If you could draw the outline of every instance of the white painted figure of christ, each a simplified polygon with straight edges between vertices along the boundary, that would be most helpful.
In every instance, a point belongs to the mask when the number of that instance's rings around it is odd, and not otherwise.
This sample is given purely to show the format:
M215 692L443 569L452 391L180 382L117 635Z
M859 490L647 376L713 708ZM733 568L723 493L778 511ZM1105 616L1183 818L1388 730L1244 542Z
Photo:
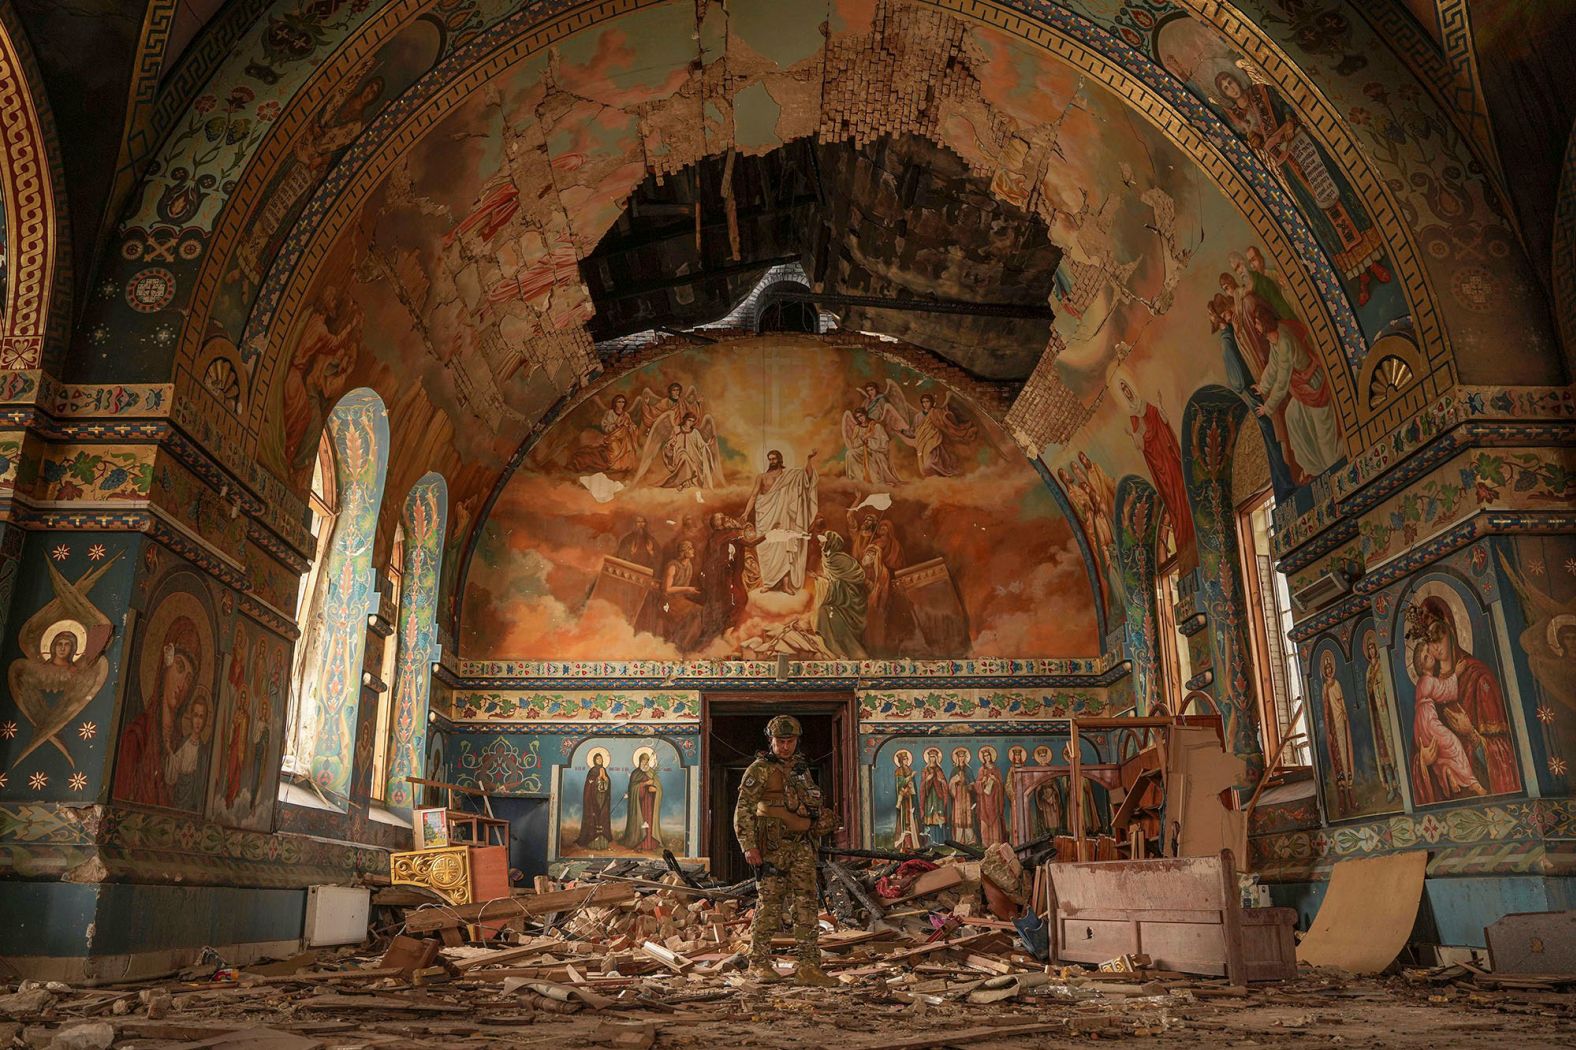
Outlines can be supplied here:
M759 590L778 589L795 594L804 586L812 525L815 521L818 509L818 481L815 469L816 449L809 452L803 468L785 468L782 452L772 449L767 454L767 469L757 477L742 517L753 523L756 534L762 537L757 550L760 574Z

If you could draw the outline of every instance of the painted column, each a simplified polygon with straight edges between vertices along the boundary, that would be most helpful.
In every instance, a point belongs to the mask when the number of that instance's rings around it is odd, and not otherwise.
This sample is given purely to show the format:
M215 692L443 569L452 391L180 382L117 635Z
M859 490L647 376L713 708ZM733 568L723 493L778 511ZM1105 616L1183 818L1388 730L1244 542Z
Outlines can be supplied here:
M1128 474L1117 485L1115 530L1118 557L1125 595L1124 641L1132 666L1134 696L1138 711L1150 712L1163 698L1163 679L1159 666L1159 640L1155 610L1155 542L1157 522L1157 498L1155 489L1140 478Z
M1196 608L1205 615L1213 678L1209 686L1222 718L1227 744L1255 770L1263 764L1253 684L1245 595L1240 577L1235 508L1231 487L1231 457L1246 409L1238 395L1222 387L1204 387L1190 400L1183 418L1186 481L1194 520L1200 569Z
M436 626L436 609L443 556L447 506L447 485L442 475L430 471L414 485L404 505L403 524L406 539L402 586L396 631L398 650L394 692L394 716L386 798L389 808L408 815L415 793L407 777L423 775L425 761L432 666L439 656Z
M331 413L327 426L334 452L339 508L325 571L330 581L323 609L324 655L303 699L301 754L310 756L311 777L332 798L344 801L350 793L368 616L378 610L372 555L387 466L389 434L385 405L375 392L362 388L347 393Z

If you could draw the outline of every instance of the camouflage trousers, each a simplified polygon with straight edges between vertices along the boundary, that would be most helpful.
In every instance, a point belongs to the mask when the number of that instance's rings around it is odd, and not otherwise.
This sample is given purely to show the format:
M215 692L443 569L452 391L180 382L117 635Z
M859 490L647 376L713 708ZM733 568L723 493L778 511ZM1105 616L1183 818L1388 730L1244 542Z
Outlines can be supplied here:
M796 954L801 962L819 965L818 926L819 906L815 849L808 839L784 836L775 849L763 852L763 859L778 873L764 876L760 879L757 909L752 923L750 957L752 963L768 962L771 957L771 939L780 930L785 908L791 908Z

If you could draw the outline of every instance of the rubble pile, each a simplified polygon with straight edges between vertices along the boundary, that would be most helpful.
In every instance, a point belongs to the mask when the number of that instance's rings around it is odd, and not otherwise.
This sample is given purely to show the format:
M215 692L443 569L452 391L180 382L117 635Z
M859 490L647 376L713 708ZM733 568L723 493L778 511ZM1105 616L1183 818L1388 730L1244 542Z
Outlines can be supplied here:
M992 891L1008 902L1033 892L1027 872L1000 855L870 863L828 858L822 965L840 984L828 989L756 982L743 970L754 885L720 886L699 872L622 862L561 882L539 879L534 892L458 907L406 886L379 891L373 941L366 945L236 969L217 959L168 981L89 989L26 982L0 997L0 1049L81 1050L223 1047L238 1050L431 1047L824 1047L831 1029L845 1050L921 1050L926 1047L1051 1045L1064 1040L1143 1038L1290 1044L1318 1029L1357 1025L1365 1010L1382 1017L1422 1005L1449 1010L1486 1008L1576 1036L1576 977L1497 977L1465 965L1375 980L1307 970L1295 981L1249 987L1158 969L1142 954L1125 955L1098 968L1054 966L1037 957L1035 938L992 911ZM1422 1033L1443 1039L1450 1026L1442 1021ZM1449 1015L1471 1032L1473 1014Z

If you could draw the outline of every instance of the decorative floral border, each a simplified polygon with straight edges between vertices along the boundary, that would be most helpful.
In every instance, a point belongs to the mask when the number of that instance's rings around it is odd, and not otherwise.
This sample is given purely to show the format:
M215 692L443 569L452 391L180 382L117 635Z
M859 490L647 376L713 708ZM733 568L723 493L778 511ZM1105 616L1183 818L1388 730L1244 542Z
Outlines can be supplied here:
M451 694L448 708L451 718L457 722L492 721L528 722L581 721L634 721L660 723L699 720L702 701L698 692L603 692L457 691Z
M1576 838L1576 799L1525 799L1478 806L1466 806L1411 815L1397 815L1363 823L1259 835L1250 838L1249 851L1254 870L1272 881L1296 881L1324 875L1341 860L1421 849L1430 850L1429 874L1570 874L1576 871L1576 854L1569 852L1567 842Z

